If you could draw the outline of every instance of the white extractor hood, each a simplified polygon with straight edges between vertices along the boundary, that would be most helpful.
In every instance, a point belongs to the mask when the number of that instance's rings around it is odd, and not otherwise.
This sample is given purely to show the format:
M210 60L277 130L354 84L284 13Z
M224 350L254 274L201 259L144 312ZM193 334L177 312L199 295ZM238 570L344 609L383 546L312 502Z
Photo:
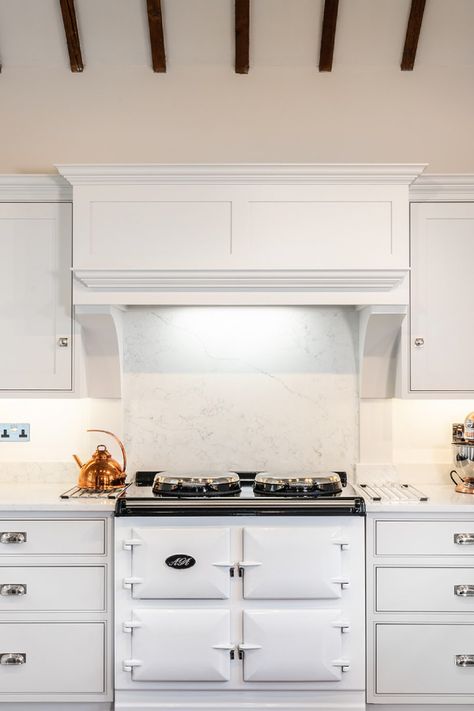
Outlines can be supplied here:
M61 165L57 169L73 186L74 218L74 300L76 304L357 304L408 304L409 239L409 206L408 187L423 169L424 165L312 164L228 165Z

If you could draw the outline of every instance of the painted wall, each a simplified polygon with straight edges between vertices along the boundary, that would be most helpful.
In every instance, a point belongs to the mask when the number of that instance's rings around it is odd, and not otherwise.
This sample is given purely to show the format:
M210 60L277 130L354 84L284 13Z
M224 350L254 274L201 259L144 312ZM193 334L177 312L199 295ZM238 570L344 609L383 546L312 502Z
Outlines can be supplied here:
M85 66L84 74L71 74L57 0L0 0L0 49L2 68L0 79L0 133L2 141L0 172L51 172L56 162L294 162L428 162L430 172L474 172L474 143L471 138L474 113L474 42L474 2L467 0L431 0L427 5L414 73L399 70L410 0L352 0L340 3L333 73L318 73L317 62L323 0L256 0L252 2L250 75L236 75L233 70L233 0L163 0L169 73L157 75L151 71L144 0L76 0Z

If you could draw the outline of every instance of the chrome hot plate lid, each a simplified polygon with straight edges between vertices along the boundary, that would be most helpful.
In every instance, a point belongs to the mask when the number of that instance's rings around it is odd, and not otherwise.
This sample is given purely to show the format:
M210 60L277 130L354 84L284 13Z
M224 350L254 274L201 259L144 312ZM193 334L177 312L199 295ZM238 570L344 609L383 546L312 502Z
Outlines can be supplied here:
M268 472L262 472L255 475L254 491L259 494L296 496L301 495L318 495L323 494L327 495L340 493L342 490L342 485L340 476L334 472L312 473L307 473L303 472L292 474L280 474Z
M177 474L168 472L161 472L155 476L152 488L153 494L157 495L178 496L223 496L240 492L241 488L240 481L240 477L235 472L227 472L222 474L208 473Z

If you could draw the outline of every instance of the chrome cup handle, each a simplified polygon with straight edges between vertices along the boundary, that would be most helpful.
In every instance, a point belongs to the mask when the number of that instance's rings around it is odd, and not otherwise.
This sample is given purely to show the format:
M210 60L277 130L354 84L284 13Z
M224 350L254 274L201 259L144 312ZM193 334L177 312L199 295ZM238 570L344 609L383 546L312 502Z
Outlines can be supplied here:
M474 667L474 654L460 654L455 656L455 662L456 666L461 667Z
M24 584L0 584L0 596L22 596L26 595L27 591L27 586Z
M4 653L0 655L0 664L5 665L21 665L26 663L26 653Z
M5 532L0 532L0 543L5 544L16 544L25 543L27 539L26 532L20 532L9 531Z

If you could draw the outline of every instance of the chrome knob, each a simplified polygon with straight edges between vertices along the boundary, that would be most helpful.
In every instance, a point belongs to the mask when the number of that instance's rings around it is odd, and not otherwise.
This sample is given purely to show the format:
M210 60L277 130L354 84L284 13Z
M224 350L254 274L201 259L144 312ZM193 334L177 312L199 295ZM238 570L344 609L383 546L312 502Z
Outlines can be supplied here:
M2 584L0 587L0 595L5 596L21 596L26 595L27 590L27 586L23 584Z
M26 654L22 653L4 653L0 655L0 664L5 665L21 665L26 663Z
M474 585L463 584L461 585L454 585L454 593L456 596L467 597L474 597Z
M474 654L461 654L455 656L455 660L456 666L463 667L473 667L474 665Z
M68 337L59 337L57 342L58 346L58 347L67 348L69 344L69 340Z
M414 343L416 347L422 347L424 344L424 338L420 337L416 337L418 338L415 338Z
M474 533L458 533L454 534L454 543L460 545L474 545Z
M17 544L26 542L27 538L26 532L0 532L0 543L5 544Z

